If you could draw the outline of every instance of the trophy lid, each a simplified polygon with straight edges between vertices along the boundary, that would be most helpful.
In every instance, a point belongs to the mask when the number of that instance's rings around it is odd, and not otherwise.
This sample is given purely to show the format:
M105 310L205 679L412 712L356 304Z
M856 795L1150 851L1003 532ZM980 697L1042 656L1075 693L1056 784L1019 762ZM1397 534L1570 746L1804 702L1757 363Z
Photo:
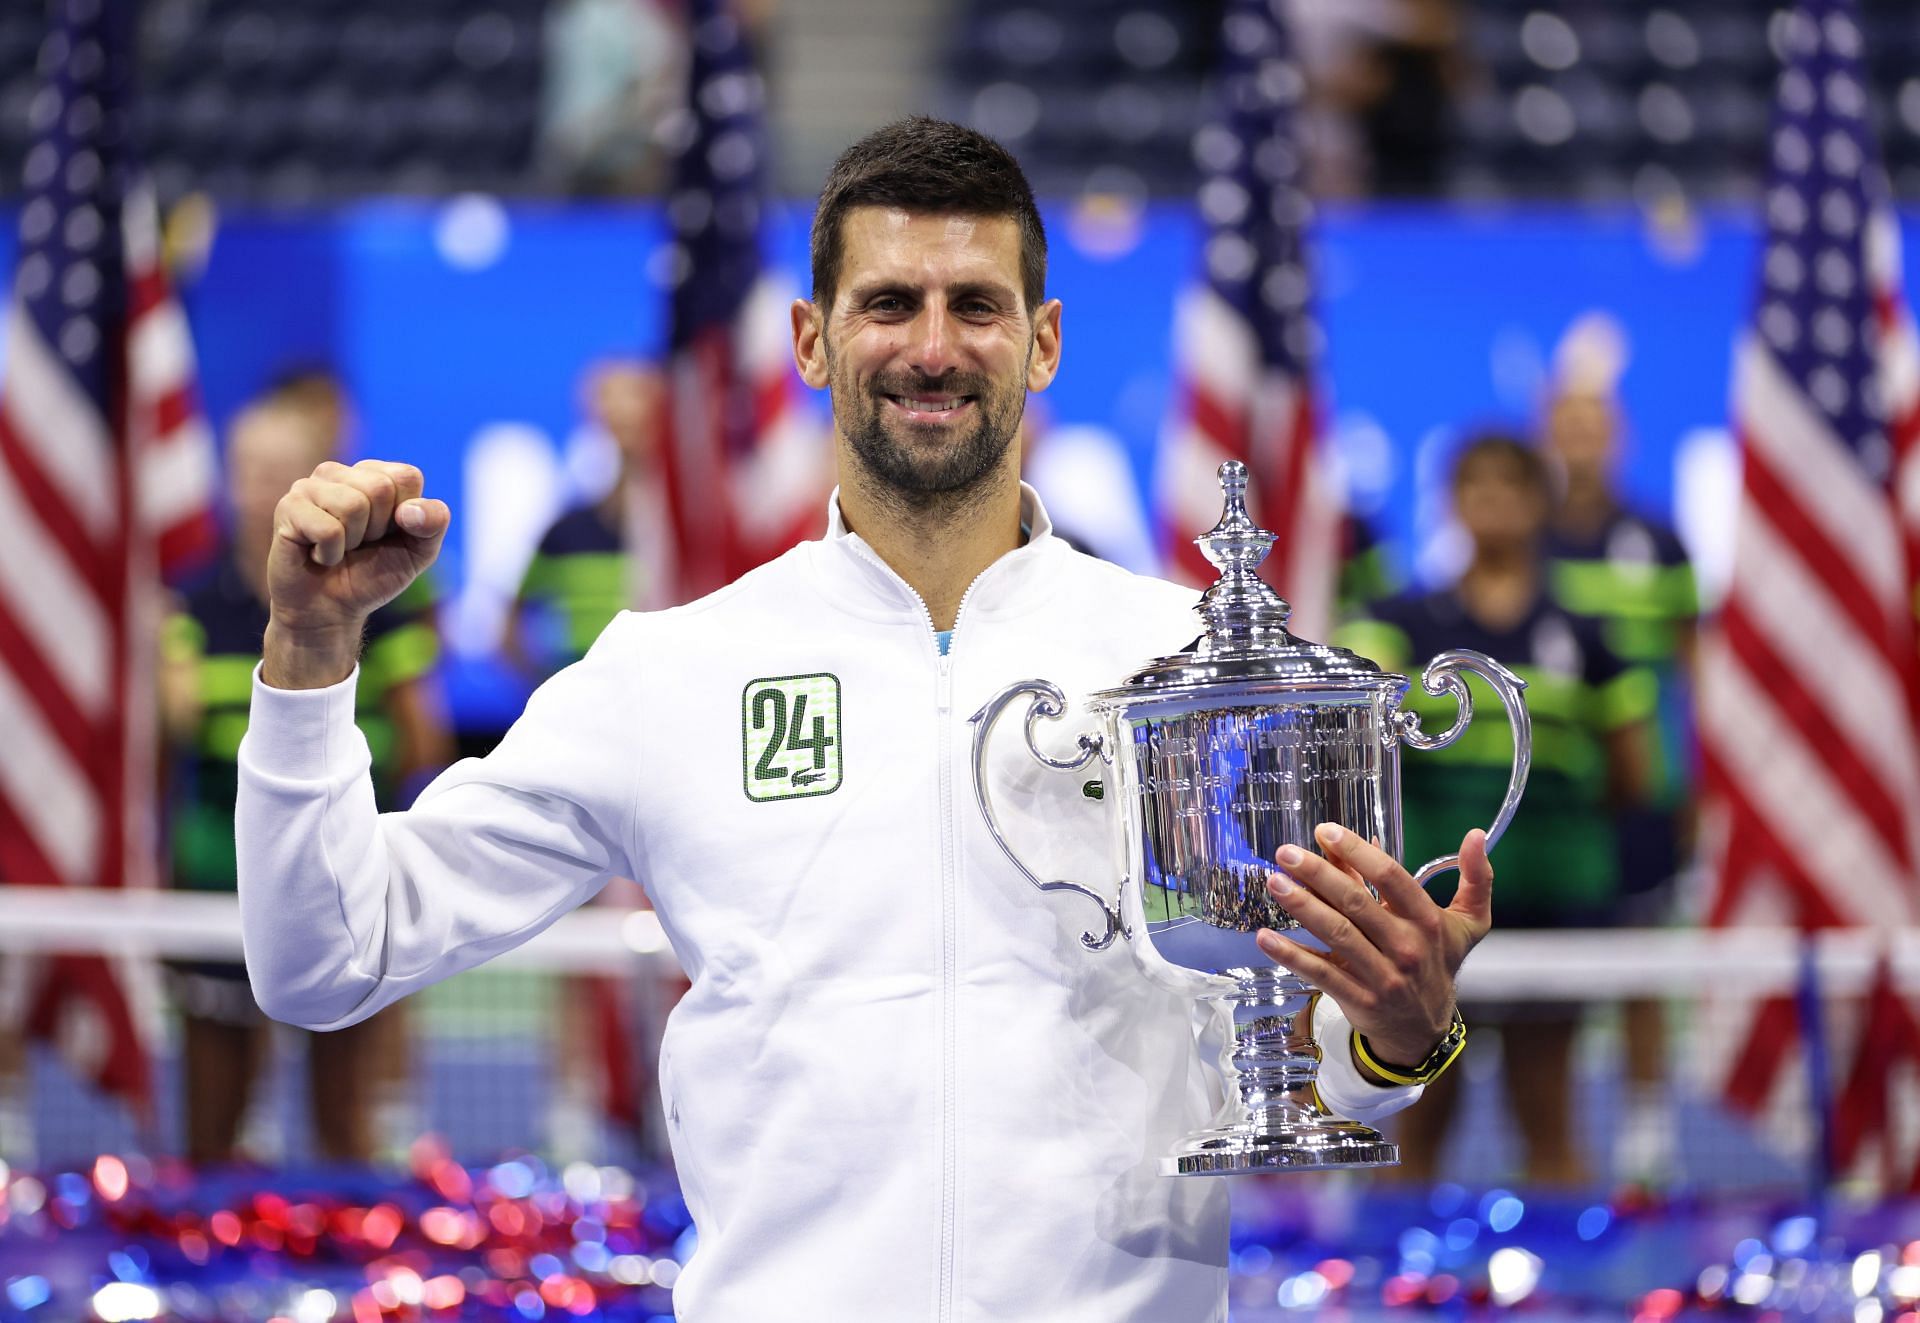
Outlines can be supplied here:
M1384 687L1405 688L1407 680L1348 650L1297 638L1287 628L1291 608L1257 572L1277 538L1252 520L1247 509L1248 469L1243 462L1228 459L1218 470L1224 501L1223 514L1215 527L1194 540L1220 575L1194 607L1206 623L1206 631L1186 650L1150 661L1115 688L1092 695L1097 703L1125 703L1161 695L1191 697L1200 692L1246 682L1265 692L1276 689L1376 691Z

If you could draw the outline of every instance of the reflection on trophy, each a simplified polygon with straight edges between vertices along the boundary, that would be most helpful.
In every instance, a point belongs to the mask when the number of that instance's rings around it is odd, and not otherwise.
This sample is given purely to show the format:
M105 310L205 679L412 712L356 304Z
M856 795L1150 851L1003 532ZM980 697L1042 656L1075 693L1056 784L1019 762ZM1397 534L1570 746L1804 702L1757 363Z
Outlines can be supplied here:
M1530 729L1519 677L1483 654L1454 649L1431 660L1420 680L1429 695L1453 694L1458 718L1443 734L1425 735L1415 714L1400 707L1411 682L1343 649L1302 641L1286 631L1289 607L1256 573L1275 539L1247 515L1245 465L1230 460L1219 469L1226 504L1221 521L1196 541L1221 576L1196 605L1207 630L1190 650L1150 662L1115 687L1089 696L1102 731L1081 736L1076 758L1051 759L1035 743L1035 724L1067 710L1060 688L1040 678L1009 685L973 715L976 799L993 835L1014 865L1038 888L1083 893L1101 907L1103 924L1080 939L1091 952L1104 952L1122 935L1150 976L1173 980L1231 1011L1233 1031L1221 1059L1225 1102L1211 1125L1182 1139L1161 1165L1168 1175L1189 1175L1393 1164L1398 1149L1369 1127L1328 1114L1313 1087L1322 1051L1312 1036L1313 987L1259 951L1254 934L1263 927L1318 949L1320 944L1269 896L1266 885L1277 851L1287 843L1314 851L1313 827L1331 820L1401 854L1399 744L1432 750L1456 740L1473 717L1464 671L1481 675L1500 697L1513 730L1514 760L1505 798L1487 834L1491 849L1517 810L1529 767ZM1039 762L1067 773L1101 762L1106 803L1117 818L1121 876L1117 901L1077 881L1040 879L1027 869L999 829L985 772L987 743L1002 712L1024 696L1026 747ZM1414 875L1422 885L1459 862L1453 854L1425 863Z

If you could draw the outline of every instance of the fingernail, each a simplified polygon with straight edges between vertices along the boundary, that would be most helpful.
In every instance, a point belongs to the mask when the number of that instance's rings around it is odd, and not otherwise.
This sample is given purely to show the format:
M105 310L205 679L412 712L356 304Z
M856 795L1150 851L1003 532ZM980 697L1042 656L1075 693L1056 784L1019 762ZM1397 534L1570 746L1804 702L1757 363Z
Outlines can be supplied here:
M1336 824L1326 823L1320 826L1318 830L1319 839L1324 843L1330 846L1336 845L1342 841L1345 835L1344 830Z
M1299 847L1289 844L1279 850L1277 856L1278 861L1282 866L1290 868L1298 866L1304 860L1304 854Z
M426 521L425 510L415 502L408 502L401 505L397 512L397 518L402 527L411 532L419 532L424 526Z
M1296 885L1293 880L1283 873L1269 873L1269 889L1272 894L1282 897L1292 894L1296 889Z

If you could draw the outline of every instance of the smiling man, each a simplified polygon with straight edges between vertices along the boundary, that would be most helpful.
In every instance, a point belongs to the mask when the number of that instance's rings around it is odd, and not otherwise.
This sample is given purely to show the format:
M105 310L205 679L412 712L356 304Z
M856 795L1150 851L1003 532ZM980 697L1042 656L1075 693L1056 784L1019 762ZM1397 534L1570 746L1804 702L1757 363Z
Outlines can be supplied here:
M1053 535L1039 496L1019 482L1018 426L1027 393L1049 385L1061 361L1061 305L1044 297L1045 235L1024 176L1003 148L961 126L913 118L853 145L832 170L814 223L812 297L791 310L800 373L832 396L841 480L822 536L687 607L617 617L586 658L545 684L493 754L452 767L405 814L376 815L352 713L352 673L363 619L432 562L450 518L408 465L323 466L284 498L270 568L273 608L241 769L242 914L256 995L272 1015L315 1028L340 1027L528 938L617 875L644 882L692 985L670 1021L659 1072L680 1177L700 1243L675 1292L683 1320L1224 1320L1228 1200L1224 1182L1159 1177L1157 1156L1210 1111L1189 996L1147 981L1121 951L1083 951L1078 913L1031 888L1002 857L968 798L968 715L1009 681L1044 673L1081 695L1192 639L1194 594L1080 555ZM1476 832L1453 907L1441 911L1377 850L1323 831L1324 851L1289 863L1285 903L1332 951L1290 955L1304 974L1346 991L1318 1009L1323 1094L1334 1109L1368 1120L1415 1093L1364 1077L1348 1044L1358 1030L1381 1062L1420 1063L1451 1023L1454 970L1488 928L1491 874ZM1105 819L1077 780L1021 767L1007 751L1008 828L1072 876L1110 877ZM1356 875L1396 899L1376 905Z

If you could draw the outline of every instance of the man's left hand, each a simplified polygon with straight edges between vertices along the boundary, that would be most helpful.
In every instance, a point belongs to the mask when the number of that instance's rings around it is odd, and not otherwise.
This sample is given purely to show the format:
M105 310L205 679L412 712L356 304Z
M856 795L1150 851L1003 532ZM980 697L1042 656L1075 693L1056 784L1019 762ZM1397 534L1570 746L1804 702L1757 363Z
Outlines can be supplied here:
M1454 1006L1454 977L1465 956L1491 929L1492 871L1482 830L1469 832L1460 849L1461 882L1449 907L1440 908L1397 860L1350 831L1329 823L1315 829L1324 857L1289 845L1276 858L1283 871L1270 876L1269 893L1308 931L1328 945L1325 955L1263 928L1256 939L1264 953L1331 996L1379 1059L1396 1064L1418 1064L1437 1044L1450 1024ZM1370 883L1380 893L1378 902L1362 883Z

